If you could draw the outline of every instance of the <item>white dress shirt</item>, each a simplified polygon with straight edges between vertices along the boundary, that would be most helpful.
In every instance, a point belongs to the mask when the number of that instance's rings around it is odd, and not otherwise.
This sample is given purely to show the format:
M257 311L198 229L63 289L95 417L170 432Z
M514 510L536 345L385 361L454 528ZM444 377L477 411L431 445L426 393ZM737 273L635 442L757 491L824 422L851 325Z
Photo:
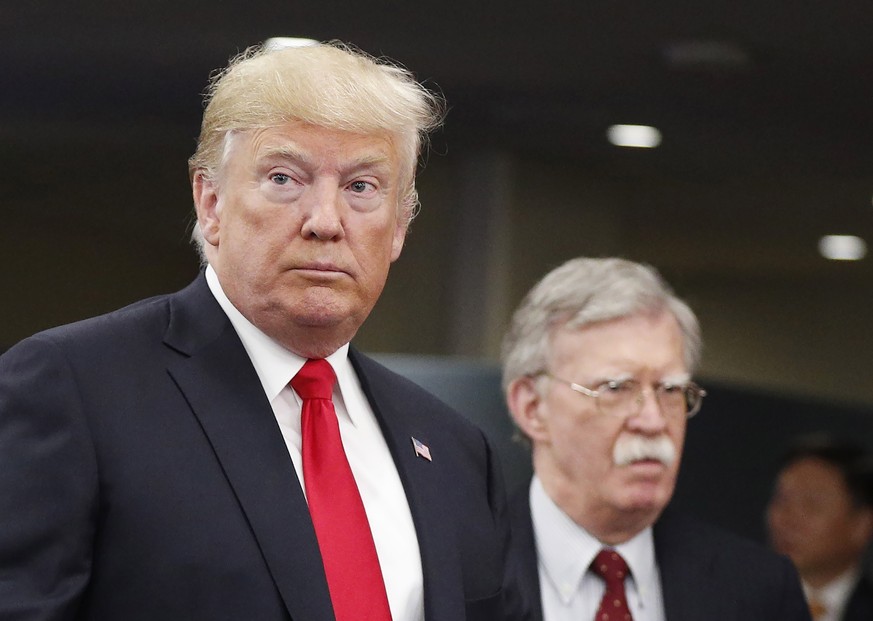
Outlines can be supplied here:
M826 611L815 621L839 621L842 617L849 599L861 576L860 567L853 567L848 570L825 586L815 589L803 582L803 587L807 600L814 599L824 605Z
M624 558L630 569L630 574L625 580L625 589L629 608L635 621L665 621L661 584L655 557L652 529L647 528L630 540L617 546L606 546L577 524L553 502L544 489L540 480L534 475L530 490L530 502L533 526L537 548L538 564L544 621L585 621L594 619L605 589L605 581L588 569L597 554L603 547L612 547Z
M423 621L423 583L421 561L417 538L406 496L393 460L374 414L348 358L348 343L327 358L337 377L333 398L344 449L361 495L374 540L384 579L393 621ZM302 401L288 384L307 360L294 354L269 337L245 318L227 298L212 267L206 268L206 279L212 293L230 320L252 362L274 413L301 485L305 489L302 471L301 411Z

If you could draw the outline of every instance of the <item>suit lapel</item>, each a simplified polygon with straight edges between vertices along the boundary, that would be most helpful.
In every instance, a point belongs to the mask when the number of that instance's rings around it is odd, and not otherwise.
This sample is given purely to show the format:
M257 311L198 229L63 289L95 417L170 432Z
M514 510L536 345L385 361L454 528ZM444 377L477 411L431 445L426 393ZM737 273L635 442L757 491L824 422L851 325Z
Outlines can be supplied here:
M334 621L317 543L304 496L271 408L255 371L231 324L212 296L202 275L193 285L176 296L171 303L171 320L164 342L185 355L169 366L169 372L189 403L213 449L250 525L264 558L292 618L310 621Z
M465 618L463 584L457 552L451 543L454 539L450 521L445 519L444 488L445 482L440 464L440 451L450 448L441 444L438 426L411 403L403 403L397 396L398 382L406 381L351 348L350 358L366 395L376 416L393 457L409 503L421 554L424 584L425 618L429 620L456 620ZM418 439L432 450L432 462L416 455L411 438Z

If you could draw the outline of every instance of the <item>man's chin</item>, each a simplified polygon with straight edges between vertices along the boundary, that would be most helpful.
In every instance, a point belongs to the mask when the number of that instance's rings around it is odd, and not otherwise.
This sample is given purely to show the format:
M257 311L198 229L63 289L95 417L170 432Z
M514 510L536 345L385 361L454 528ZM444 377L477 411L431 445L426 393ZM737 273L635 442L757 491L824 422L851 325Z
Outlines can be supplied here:
M673 485L664 479L665 474L662 469L661 476L656 476L650 473L649 476L639 476L628 482L625 496L627 508L634 510L660 512L670 500L673 490Z
M316 330L321 329L330 330L342 325L347 317L343 315L330 313L309 313L296 316L294 324L301 328L312 329Z
M315 287L298 294L297 298L291 300L291 304L280 310L280 315L297 326L309 328L323 328L328 329L353 322L354 314L351 310L353 305L346 297L338 294L329 288Z
M344 305L335 304L319 305L308 303L291 307L276 304L261 316L262 321L254 324L269 336L290 350L301 355L305 352L308 357L313 357L317 348L318 357L324 357L351 340L360 324ZM326 354L321 350L329 350Z
M628 502L624 508L625 512L630 515L634 515L644 523L644 527L651 526L657 519L667 503L651 497L635 498Z

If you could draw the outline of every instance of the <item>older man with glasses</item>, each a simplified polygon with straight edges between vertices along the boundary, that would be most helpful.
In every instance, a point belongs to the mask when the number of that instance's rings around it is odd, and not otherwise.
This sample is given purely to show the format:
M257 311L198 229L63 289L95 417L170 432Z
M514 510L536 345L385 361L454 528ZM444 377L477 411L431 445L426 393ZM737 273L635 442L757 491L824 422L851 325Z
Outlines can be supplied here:
M759 546L666 509L674 492L688 419L698 412L706 392L691 380L700 359L701 342L698 321L689 307L676 297L654 268L623 260L577 258L551 271L530 291L515 314L503 346L504 388L508 405L518 429L530 442L535 473L530 485L513 500L513 562L534 619L549 621L738 621L809 620L798 578L790 563Z

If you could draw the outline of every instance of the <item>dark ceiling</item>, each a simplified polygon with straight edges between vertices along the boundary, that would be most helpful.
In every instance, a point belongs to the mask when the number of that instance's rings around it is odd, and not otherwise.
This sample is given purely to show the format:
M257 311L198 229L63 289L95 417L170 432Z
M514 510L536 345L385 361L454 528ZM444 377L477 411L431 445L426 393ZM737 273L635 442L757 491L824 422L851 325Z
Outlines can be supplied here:
M446 133L469 140L494 142L546 154L584 158L609 157L612 150L603 142L605 127L614 122L651 123L665 132L659 165L686 173L719 174L747 167L771 166L867 175L873 161L873 143L869 131L873 98L873 7L868 0L669 1L598 0L524 3L444 0L440 2L298 2L159 0L5 3L0 8L0 124L5 134L49 119L58 131L62 124L88 122L135 124L139 118L197 124L199 94L209 72L238 50L276 34L347 40L372 54L393 57L445 93L451 107Z

